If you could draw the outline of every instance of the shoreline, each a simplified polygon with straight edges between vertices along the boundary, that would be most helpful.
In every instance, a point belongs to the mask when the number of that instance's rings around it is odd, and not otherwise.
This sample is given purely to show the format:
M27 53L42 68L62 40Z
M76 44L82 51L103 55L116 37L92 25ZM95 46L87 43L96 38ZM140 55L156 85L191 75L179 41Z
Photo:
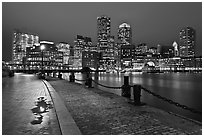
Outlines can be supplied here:
M157 108L155 108L151 106L145 105L141 107L134 106L128 103L126 99L122 97L115 94L104 91L94 88L89 89L82 85L78 83L71 83L66 80L57 80L52 79L50 82L48 79L48 81L58 93L60 96L64 101L69 111L71 108L70 112L77 124L77 125L80 124L80 121L85 119L81 119L76 115L77 111L77 110L74 109L76 104L72 104L72 102L67 100L69 98L74 96L79 102L74 102L77 103L81 103L80 98L71 94L85 95L85 97L87 97L85 93L84 94L77 91L67 91L72 88L71 87L75 88L79 88L82 91L86 91L87 94L89 94L94 97L95 103L98 103L95 105L104 106L102 107L95 107L96 110L101 111L100 109L102 109L108 113L110 113L110 110L108 109L99 102L98 101L102 99L102 101L107 100L104 102L110 101L115 100L112 107L111 106L112 111L116 111L117 107L121 108L121 107L125 110L130 112L126 114L129 114L134 115L131 111L127 110L130 109L130 108L136 112L134 113L139 113L134 109L140 110L140 113L144 113L145 114L149 116L147 117L154 117L152 120L157 119L161 125L161 122L163 125L163 122L165 126L171 126L177 129L185 131L184 133L187 134L191 134L190 131L194 134L203 134L201 133L202 123L200 126L199 122L197 123L188 119L179 117ZM77 105L77 108L79 108L83 110L87 113L91 113L94 115L96 115L91 112L86 111L88 110L84 110L82 107L84 105L82 102L82 106L81 105ZM83 127L79 126L80 130L82 130L82 133L87 131L89 129L83 129ZM91 102L91 100L84 100L84 96L81 97L86 103L88 102L86 101ZM104 117L97 113L97 117ZM115 109L114 103L118 105L117 106ZM132 122L132 119L128 117L125 118L131 120ZM90 106L87 104L89 106L85 106L88 107L92 106L92 104L90 104ZM95 97L99 99L95 100ZM122 106L119 105L121 103ZM70 92L70 94L67 93ZM65 89L62 88L64 87Z

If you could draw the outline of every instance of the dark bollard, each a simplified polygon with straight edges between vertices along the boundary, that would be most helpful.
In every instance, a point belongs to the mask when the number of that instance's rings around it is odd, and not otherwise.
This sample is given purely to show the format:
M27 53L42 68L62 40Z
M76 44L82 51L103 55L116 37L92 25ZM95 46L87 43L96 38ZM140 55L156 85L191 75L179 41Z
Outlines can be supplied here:
M92 88L92 78L88 78L87 80L87 84L88 88Z
M73 72L72 72L70 76L69 75L70 81L71 82L75 82L75 76Z
M53 77L55 78L56 77L56 73L54 71L53 73Z
M59 73L58 78L61 79L62 79L62 75L63 74Z
M72 77L72 75L69 75L69 78L70 82L73 82Z
M137 105L141 105L140 96L141 98L141 85L134 85L133 88L134 104Z
M124 76L124 85L122 87L122 91L121 95L124 97L130 98L131 96L131 91L130 93L131 89L131 86L129 84L129 76Z

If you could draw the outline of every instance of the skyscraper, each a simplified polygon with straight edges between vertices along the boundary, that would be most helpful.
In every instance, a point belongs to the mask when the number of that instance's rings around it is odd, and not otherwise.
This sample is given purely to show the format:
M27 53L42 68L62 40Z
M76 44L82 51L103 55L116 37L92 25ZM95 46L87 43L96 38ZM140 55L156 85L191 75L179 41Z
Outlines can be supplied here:
M118 31L118 42L122 45L120 46L125 45L131 45L132 43L132 34L130 25L126 23L123 23L119 26Z
M189 27L187 27L183 28L180 32L179 37L180 37L179 48L179 52L181 57L191 57L195 56L195 30L193 28Z
M179 56L179 53L178 46L177 42L174 41L172 45L174 48L174 55L175 57Z
M13 40L12 42L13 46L12 59L13 63L25 64L26 58L26 48L29 47L33 47L35 45L39 45L39 36L35 35L22 32L15 30L13 34Z
M111 26L110 17L104 16L100 16L102 17L97 17L97 30L98 46L100 51L105 52L105 51L108 47L108 39L110 35L111 31L111 27L110 29Z
M123 24L119 25L118 32L118 43L121 50L120 53L121 51L120 55L121 54L120 56L121 60L121 68L131 68L132 66L132 53L134 49L132 43L132 34L130 25L126 23L121 23Z
M70 63L70 59L69 61L71 54L70 56L71 51L70 53L71 49L71 48L69 44L65 42L59 42L61 43L57 43L56 46L58 49L59 52L60 50L63 54L63 64L65 65L69 65Z
M97 41L98 48L98 52L99 50L102 54L102 56L100 60L100 68L106 69L107 64L109 56L109 49L111 45L109 42L109 40L111 33L111 28L110 28L111 26L110 17L104 16L100 16L102 17L97 17L97 33L98 43Z

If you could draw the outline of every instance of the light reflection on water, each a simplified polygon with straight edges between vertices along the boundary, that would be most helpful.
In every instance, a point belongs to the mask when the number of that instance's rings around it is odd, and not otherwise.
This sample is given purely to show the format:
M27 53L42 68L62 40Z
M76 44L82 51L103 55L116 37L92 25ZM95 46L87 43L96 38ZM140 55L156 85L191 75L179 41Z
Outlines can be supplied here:
M202 74L200 73L191 74L187 73L163 73L159 74L137 73L128 74L106 73L99 73L98 76L94 74L92 74L92 78L100 83L105 85L114 87L115 86L117 87L123 85L124 75L129 75L130 79L129 78L130 85L139 84L140 84L144 87L162 96L177 102L184 105L191 107L197 110L202 111ZM164 102L149 94L142 91L142 93L141 100L149 105L169 111L200 121L202 120L202 116L190 112L186 110L184 110L175 106ZM97 88L114 93L118 95L121 95L121 90L109 89L96 85L92 84ZM75 76L78 79L84 79L85 77L80 73L76 73Z

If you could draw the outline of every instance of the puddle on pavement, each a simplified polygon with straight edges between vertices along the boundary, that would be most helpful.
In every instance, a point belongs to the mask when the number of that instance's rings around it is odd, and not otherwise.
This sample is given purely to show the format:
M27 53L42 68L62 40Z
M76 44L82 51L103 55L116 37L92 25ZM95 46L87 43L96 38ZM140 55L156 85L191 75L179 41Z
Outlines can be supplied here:
M47 100L44 96L41 96L40 98L39 96L35 102L34 101L35 105L31 110L34 116L34 120L29 123L33 124L31 125L40 124L43 122L43 115L41 114L49 112L49 109L53 108L52 103L52 102Z

